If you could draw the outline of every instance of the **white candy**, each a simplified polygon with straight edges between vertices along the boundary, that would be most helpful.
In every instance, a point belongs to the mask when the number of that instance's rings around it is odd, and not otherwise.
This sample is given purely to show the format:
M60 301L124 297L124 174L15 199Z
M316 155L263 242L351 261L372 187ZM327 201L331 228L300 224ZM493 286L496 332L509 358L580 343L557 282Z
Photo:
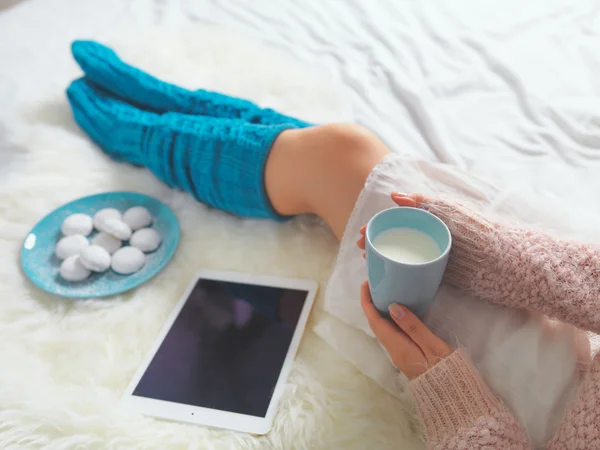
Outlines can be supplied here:
M142 229L135 231L131 237L130 241L130 245L134 247L138 248L144 252L151 252L157 249L161 242L161 238L159 234L153 229L149 228L142 228Z
M80 261L83 266L88 269L95 272L103 272L107 270L111 264L111 257L108 251L102 247L97 245L91 245L83 250L80 255Z
M91 241L92 245L96 245L101 247L105 249L109 254L112 254L118 250L122 245L122 241L115 237L105 232L99 232Z
M86 236L90 234L93 228L93 222L91 217L85 214L78 213L71 215L64 220L61 227L61 231L63 235L68 236L72 235L79 234Z
M123 216L123 220L133 231L149 226L152 222L152 217L149 211L145 208L140 206L136 206L128 209Z
M63 261L60 267L60 274L62 278L66 280L75 282L84 280L90 275L90 271L82 265L79 255L74 255L69 257Z
M100 210L94 215L93 222L95 228L99 231L104 231L104 224L106 220L111 219L117 219L121 220L122 218L121 212L114 208L105 208Z
M124 241L129 239L132 233L131 228L120 219L111 219L104 221L102 230L116 238Z
M144 265L145 259L144 253L139 248L129 246L128 247L124 247L115 252L112 258L111 267L115 272L126 275L136 272Z
M80 234L76 234L61 238L58 242L55 248L55 253L56 257L62 260L74 255L79 255L83 249L89 246L88 239L84 235Z

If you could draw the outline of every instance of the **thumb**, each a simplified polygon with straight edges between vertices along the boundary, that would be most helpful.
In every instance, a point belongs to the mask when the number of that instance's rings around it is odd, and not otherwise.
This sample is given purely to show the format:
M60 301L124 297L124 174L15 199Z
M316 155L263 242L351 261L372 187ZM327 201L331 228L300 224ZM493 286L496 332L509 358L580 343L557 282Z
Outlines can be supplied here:
M426 358L440 357L444 357L451 353L452 348L431 331L416 315L403 305L397 304L392 304L389 308L390 315L392 319L398 326L421 350Z

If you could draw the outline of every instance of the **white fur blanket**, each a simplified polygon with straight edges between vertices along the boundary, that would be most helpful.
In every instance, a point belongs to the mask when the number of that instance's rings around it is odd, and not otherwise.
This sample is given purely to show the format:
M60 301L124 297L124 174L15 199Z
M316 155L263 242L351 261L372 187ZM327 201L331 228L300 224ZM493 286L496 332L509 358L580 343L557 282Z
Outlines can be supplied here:
M54 54L3 52L10 58L29 58L29 69L11 78L11 71L0 71L0 250L4 256L0 268L0 447L63 448L203 448L350 449L420 448L402 384L385 361L373 365L381 351L361 329L360 319L350 320L357 306L353 284L337 283L349 293L335 298L355 303L348 309L327 305L343 321L326 312L322 296L338 249L333 237L320 223L303 218L284 225L239 220L201 206L187 196L165 188L145 171L112 162L95 149L73 123L64 98L64 88L79 73L68 52L68 40L77 37L103 38L103 33L72 36L58 22L52 46ZM273 432L262 438L133 416L121 410L116 402L168 313L194 272L202 267L311 278L321 281L322 292L309 323L335 350L309 330L305 336ZM76 197L105 190L135 189L160 198L173 208L182 223L184 244L169 267L156 280L125 296L99 301L64 301L40 293L24 279L17 264L21 240L36 220L57 206ZM345 96L327 76L244 40L212 30L143 32L137 29L110 43L127 59L163 77L190 87L202 86L250 98L312 121L348 119ZM450 317L461 317L461 311L479 312L470 344L485 375L528 424L533 437L539 441L551 428L553 404L571 382L572 364L556 367L557 355L569 354L570 335L557 334L566 347L546 345L554 339L532 322L505 315L488 306L466 300L456 310L434 316L446 319L432 323L446 338L458 334ZM599 220L591 205L597 200L594 167L565 167L561 160L540 167L537 158L516 168L479 192L458 192L489 202L486 208L558 229L564 234L598 240ZM466 171L413 159L411 177L402 179L407 189L434 191L455 186ZM482 157L470 170L499 176L503 166ZM373 208L383 205L391 185L372 184ZM454 148L444 134L437 135L434 121L424 129L438 136L441 148ZM527 394L541 390L548 403L530 402ZM352 248L355 233L351 226L344 247ZM357 367L396 396L392 397L362 374ZM419 109L418 98L409 96L406 101ZM459 167L468 167L472 160L459 158ZM549 396L543 380L555 383ZM582 151L582 166L593 157ZM586 142L585 130L572 132ZM498 330L479 338L483 328ZM345 266L337 264L335 283ZM548 380L537 375L554 371ZM521 349L520 358L514 358L514 348ZM427 104L425 110L435 112L435 105ZM535 365L539 357L549 365ZM353 227L367 216L358 216ZM15 43L16 49L31 47ZM364 215L373 210L359 208Z
M168 189L144 170L111 161L89 141L73 122L63 91L78 72L65 41L61 56L52 63L53 70L26 85L27 103L20 99L15 114L0 114L0 255L0 429L0 448L89 449L136 448L258 449L421 448L403 402L395 399L350 364L310 330L326 316L322 299L338 246L330 232L316 220L304 218L283 225L238 219L202 206L187 195ZM321 289L272 430L267 436L260 437L156 420L129 414L119 407L118 400L171 309L194 273L201 268L225 269L319 280ZM171 206L182 225L182 243L173 261L155 280L125 295L101 300L73 301L48 296L35 288L22 274L18 264L21 241L35 221L62 203L84 195L111 190L133 190L155 196ZM319 121L348 119L344 98L327 76L235 36L210 29L179 31L157 29L150 32L135 32L109 42L124 58L164 78L191 87L203 87L243 96L310 120ZM22 86L27 80L11 79L11 86Z

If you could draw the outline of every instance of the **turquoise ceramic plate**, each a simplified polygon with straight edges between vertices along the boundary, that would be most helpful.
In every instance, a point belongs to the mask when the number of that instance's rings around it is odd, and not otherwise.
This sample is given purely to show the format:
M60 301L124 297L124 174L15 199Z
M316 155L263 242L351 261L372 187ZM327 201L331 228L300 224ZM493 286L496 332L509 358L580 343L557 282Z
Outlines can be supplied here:
M143 194L128 192L109 192L81 198L62 206L49 214L36 224L24 240L21 252L21 265L27 277L40 288L55 295L73 298L95 298L115 295L132 289L149 280L163 269L175 253L180 237L179 223L173 212L164 204L158 200ZM130 275L121 275L109 270L103 273L93 273L87 279L80 282L68 282L62 279L59 274L60 261L54 254L55 245L61 237L60 227L64 219L73 213L84 213L91 216L102 208L113 207L123 212L133 206L142 206L148 209L154 218L153 228L162 236L162 242L159 248L152 253L148 253L145 265L137 272Z

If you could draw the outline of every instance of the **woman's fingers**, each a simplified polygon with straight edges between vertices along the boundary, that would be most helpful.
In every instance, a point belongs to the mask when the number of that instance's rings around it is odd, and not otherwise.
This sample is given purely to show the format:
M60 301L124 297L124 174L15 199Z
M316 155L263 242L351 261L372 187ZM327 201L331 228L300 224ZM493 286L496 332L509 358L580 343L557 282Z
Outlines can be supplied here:
M357 245L359 249L364 250L365 250L366 241L365 240L365 236L363 236L357 241Z
M366 225L365 224L362 228L361 226L360 232L361 236L357 242L357 246L362 250L365 250L365 246L366 242L365 241Z
M372 302L367 281L361 286L361 303L370 327L381 344L385 349L390 357L395 367L402 371L409 378L414 378L425 372L430 364L428 360L414 342L395 325L380 314L374 306Z
M361 305L366 316L371 329L378 339L390 353L394 344L403 345L410 345L411 341L404 334L399 332L398 328L392 323L381 315L378 310L374 306L370 295L368 283L366 281L361 287Z
M368 282L364 282L361 288L361 305L368 321L370 327L380 342L388 341L392 340L395 333L397 331L393 324L386 320L373 305L369 289Z
M419 207L421 203L425 202L425 196L418 194L412 194L392 193L391 197L394 202L399 206L406 207Z
M417 316L404 306L399 304L392 304L389 309L390 314L393 320L398 326L421 350L428 360L443 358L447 356L452 352L452 348L446 343L432 332L429 329Z

